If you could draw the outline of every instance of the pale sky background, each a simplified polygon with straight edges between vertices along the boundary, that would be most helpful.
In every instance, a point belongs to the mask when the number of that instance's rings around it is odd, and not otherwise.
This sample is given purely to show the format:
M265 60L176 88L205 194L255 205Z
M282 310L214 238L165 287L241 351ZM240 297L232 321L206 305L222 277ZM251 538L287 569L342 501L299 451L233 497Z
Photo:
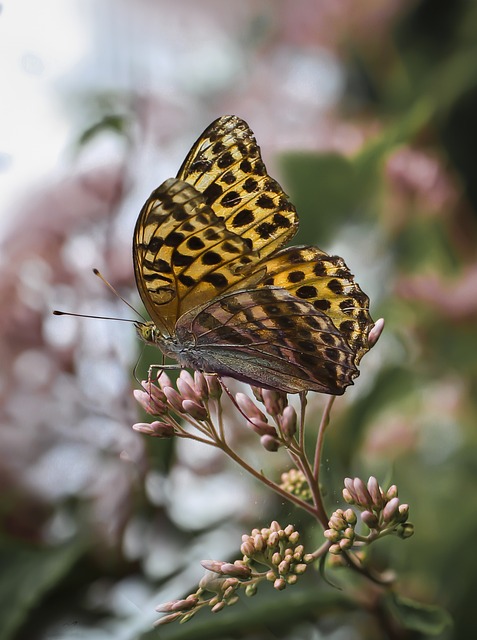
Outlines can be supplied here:
M59 79L81 59L87 48L87 36L76 1L48 0L37 2L33 0L15 0L3 3L0 19L0 80L2 87L2 116L0 120L0 207L2 211L0 224L4 224L15 196L27 187L40 182L57 168L59 159L68 139L70 124L58 102L56 85Z
M238 33L223 28L224 12L200 11L195 3L186 2L181 6L174 2L134 3L118 0L6 0L0 14L0 81L2 89L0 128L0 239L5 224L13 214L16 198L30 188L46 183L71 168L71 146L84 127L91 124L80 111L81 96L101 91L141 90L160 97L169 112L176 110L195 133L184 132L184 140L175 134L176 142L162 158L155 158L151 184L175 174L185 152L205 124L211 96L248 82L257 62L247 58L247 51L240 42L242 24L246 25L251 10L248 4L243 7L231 5L237 15L225 15L238 28ZM259 112L254 124L265 152L271 138L275 147L288 148L291 136L297 145L305 144L310 137L304 123L309 109L314 113L336 102L342 87L341 67L329 52L315 48L301 51L283 46L272 60L270 81L279 93L261 104L246 97L237 105L243 118ZM257 12L271 12L268 2L258 3ZM271 108L275 114L272 119L268 112Z

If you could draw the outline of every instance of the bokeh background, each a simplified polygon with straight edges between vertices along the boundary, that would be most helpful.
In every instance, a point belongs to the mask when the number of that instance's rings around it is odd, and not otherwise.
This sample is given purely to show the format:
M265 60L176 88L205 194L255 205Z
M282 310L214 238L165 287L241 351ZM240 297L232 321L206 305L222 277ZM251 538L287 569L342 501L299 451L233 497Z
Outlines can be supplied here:
M335 405L323 470L329 508L339 506L343 476L375 474L382 483L398 483L401 500L409 503L417 534L409 540L386 540L372 552L376 565L398 571L400 594L448 609L455 620L438 638L465 638L473 627L476 594L477 352L477 4L466 0L180 0L17 0L3 3L0 19L0 196L0 314L1 408L0 443L0 640L180 638L386 638L377 621L315 575L283 593L268 591L218 616L204 615L184 626L151 632L155 604L191 592L202 575L200 559L236 557L241 534L276 520L295 523L313 549L321 536L314 525L214 452L182 443L150 440L130 428L141 416L131 394L138 376L158 354L143 352L131 324L51 316L53 308L88 314L135 317L90 271L97 266L122 294L139 307L133 280L131 237L138 211L152 189L175 173L198 134L217 116L233 112L246 120L256 134L270 173L280 179L299 211L301 226L298 239L342 255L371 299L373 317L385 316L387 329L377 347L362 361L360 378ZM287 465L285 457L260 451L258 440L236 421L231 426L237 447L275 479ZM324 401L318 397L310 401L309 428L313 429ZM430 627L405 637L429 637Z

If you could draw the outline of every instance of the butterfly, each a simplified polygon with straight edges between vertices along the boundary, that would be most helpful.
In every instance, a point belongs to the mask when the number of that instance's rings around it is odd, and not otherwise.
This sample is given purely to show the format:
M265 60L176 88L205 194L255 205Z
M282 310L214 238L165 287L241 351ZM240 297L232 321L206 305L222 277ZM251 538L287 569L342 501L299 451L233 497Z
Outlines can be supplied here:
M152 192L141 210L134 230L133 259L137 288L152 322L136 323L139 336L185 367L234 378L259 387L295 393L311 390L340 396L359 373L357 365L368 348L368 334L373 325L369 312L369 300L359 287L343 260L311 246L283 247L296 233L298 226L297 212L278 182L268 175L255 138L246 122L235 116L223 116L214 121L202 134L189 152L176 177L167 180Z

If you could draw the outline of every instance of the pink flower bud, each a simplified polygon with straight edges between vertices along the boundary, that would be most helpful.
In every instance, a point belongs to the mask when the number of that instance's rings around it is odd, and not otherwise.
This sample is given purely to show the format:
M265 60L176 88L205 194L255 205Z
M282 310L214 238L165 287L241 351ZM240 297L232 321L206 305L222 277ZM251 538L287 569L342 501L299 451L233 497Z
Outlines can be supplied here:
M182 399L179 393L172 387L167 386L162 388L169 404L174 410L180 413L184 412L183 411L182 404Z
M280 590L281 590L285 589L287 585L286 581L282 578L279 578L275 580L273 585L275 589Z
M275 438L277 434L275 427L257 418L251 418L247 424L249 426L255 431L258 435L263 436L267 435L271 437Z
M158 384L160 385L161 389L163 389L166 387L172 387L172 383L169 377L165 372L164 370L160 370L157 379Z
M158 421L155 421L149 424L145 423L138 423L134 424L132 428L136 431L153 437L164 438L169 438L174 436L175 432L174 428L171 424Z
M206 560L202 560L200 563L206 570L214 572L220 574L222 574L222 565L227 564L222 561Z
M177 389L183 399L191 400L195 402L200 402L200 399L192 386L185 380L179 377L177 381Z
M385 522L390 522L398 511L399 505L399 497L394 497L387 503L382 512L383 518Z
M155 610L160 613L165 613L173 611L184 611L188 610L192 608L196 605L199 600L197 596L192 595L187 598L180 600L174 600L158 605Z
M374 513L368 510L366 510L361 513L361 519L368 528L373 529L374 529L378 528L379 524L379 523L378 519Z
M282 419L281 425L283 434L287 439L291 439L295 435L296 431L297 423L297 415L295 409L291 405L287 405L283 410Z
M180 618L181 618L181 614L182 613L178 612L163 617L156 621L155 620L154 626L159 626L171 623Z
M262 445L267 451L271 452L275 452L279 449L280 445L280 444L276 439L269 435L265 435L261 437L260 441Z
M370 476L368 480L367 487L372 499L374 506L381 510L384 503L382 492L377 480L374 476Z
M208 416L208 413L206 409L195 401L186 399L182 403L182 410L193 418L197 420L206 420Z
M371 507L372 505L372 500L370 495L364 482L359 478L354 478L353 482L354 492L358 498L357 502L362 506L366 506Z
M353 502L357 502L358 501L357 496L355 492L353 479L349 478L345 478L344 480L344 484L347 491L348 491L349 495L353 501Z
M252 557L255 551L255 548L251 540L248 541L241 544L240 550L243 555L248 557Z
M202 401L207 400L208 396L209 396L209 392L205 375L198 371L194 371L194 382L195 388L199 396Z
M383 331L385 323L383 318L381 318L376 321L374 325L371 329L368 335L368 343L370 349L376 344L380 337Z
M193 377L187 369L181 369L179 376L179 379L183 380L185 382L190 386L193 388L194 386L194 379Z
M267 418L258 408L248 396L243 393L237 393L235 396L236 401L238 406L245 416L246 416L250 419L256 419L262 422L267 423Z
M223 563L221 571L225 575L244 579L249 578L252 572L250 567L242 565L238 565L230 563Z
M161 415L167 412L166 398L163 392L156 386L149 382L142 381L142 385L145 390L134 390L133 393L135 398L141 405L146 412L152 415Z
M281 414L287 404L287 397L285 393L274 390L264 389L262 391L262 397L264 405L268 413L273 416L276 416Z

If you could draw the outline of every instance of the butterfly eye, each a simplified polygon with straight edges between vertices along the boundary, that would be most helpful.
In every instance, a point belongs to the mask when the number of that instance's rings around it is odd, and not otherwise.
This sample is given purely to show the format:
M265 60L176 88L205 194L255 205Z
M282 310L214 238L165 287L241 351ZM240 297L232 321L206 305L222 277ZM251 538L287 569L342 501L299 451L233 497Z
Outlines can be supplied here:
M150 343L150 342L155 343L156 341L156 335L157 331L155 326L151 322L146 323L136 323L136 329L139 336L143 341Z

